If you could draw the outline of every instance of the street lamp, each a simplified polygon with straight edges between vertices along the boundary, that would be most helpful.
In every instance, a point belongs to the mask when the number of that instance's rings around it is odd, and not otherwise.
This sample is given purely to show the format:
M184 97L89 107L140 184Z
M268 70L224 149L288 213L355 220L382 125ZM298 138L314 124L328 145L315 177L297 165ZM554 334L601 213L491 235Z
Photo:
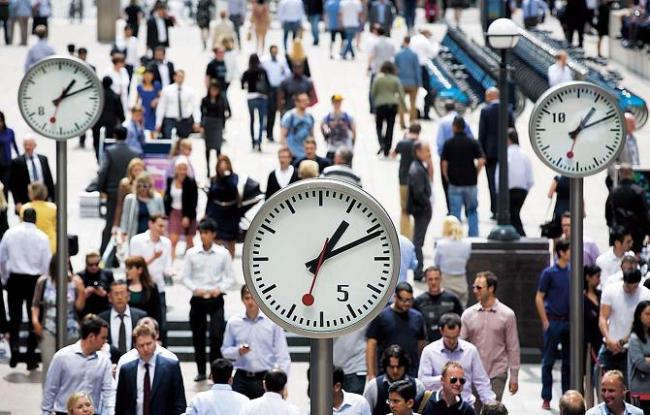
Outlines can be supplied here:
M488 240L511 241L518 240L520 236L514 227L510 224L509 205L508 164L507 151L508 107L509 102L507 56L508 51L516 46L520 36L519 28L512 20L505 18L499 18L489 25L486 36L488 43L492 48L500 51L499 80L499 89L500 93L499 104L498 131L498 156L499 170L498 207L497 226L489 233Z

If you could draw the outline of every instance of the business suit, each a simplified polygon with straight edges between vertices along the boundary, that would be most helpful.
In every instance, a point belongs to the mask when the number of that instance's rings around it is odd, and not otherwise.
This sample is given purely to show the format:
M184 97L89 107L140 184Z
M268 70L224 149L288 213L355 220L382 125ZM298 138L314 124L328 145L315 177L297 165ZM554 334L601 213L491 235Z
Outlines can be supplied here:
M29 202L28 191L28 186L31 182L27 164L28 160L26 155L22 154L11 161L9 186L14 199L14 203L19 203L23 204ZM55 191L54 184L47 156L39 154L34 154L38 159L40 163L42 176L39 180L47 187L48 193L48 200L55 202Z
M430 200L431 196L431 185L427 169L424 165L422 161L416 159L410 164L408 176L408 193L407 210L414 218L414 232L412 240L415 247L418 264L414 272L414 278L420 281L423 277L423 255L422 251L427 229L432 217L432 209Z
M173 26L173 21L169 18L164 18L166 36L166 40L163 42L159 42L158 32L158 28L156 24L155 17L151 16L147 21L147 38L146 40L147 48L152 50L159 46L163 46L166 48L170 46L169 41L169 27Z
M154 355L155 367L153 378L151 382L151 415L179 415L184 413L187 408L182 376L179 362L158 355ZM140 358L123 365L118 375L115 413L122 415L137 415L137 400L138 396L137 375Z
M498 134L499 116L499 107L500 105L498 100L493 100L481 109L479 124L479 128L478 139L486 158L486 171L490 195L491 213L496 216L497 210L497 191L495 183L495 173L498 160L498 154L499 138ZM508 117L508 127L514 127L513 113L509 110Z
M154 60L149 63L148 68L153 72L154 76L154 81L160 82L161 86L164 87L167 85L163 85L162 79L158 65L157 61ZM173 63L167 60L165 64L168 67L169 81L170 84L174 83L174 76L175 68Z
M117 345L112 344L111 321L111 308L99 314L99 317L108 323L108 334L107 341L110 346L111 361L116 364L121 356ZM134 329L138 322L143 318L147 316L146 312L138 308L133 307L129 307L131 320L131 329Z
M107 204L106 223L102 235L101 246L100 250L103 253L110 239L117 201L117 195L120 180L126 176L128 163L134 158L138 157L138 154L123 141L118 141L116 144L108 148L105 152L103 161L98 174L98 188L100 192L107 194Z
M389 37L395 15L392 3L388 1L384 0L375 0L371 1L369 13L369 23L371 27L375 24L379 24L384 30ZM384 6L382 11L381 3Z

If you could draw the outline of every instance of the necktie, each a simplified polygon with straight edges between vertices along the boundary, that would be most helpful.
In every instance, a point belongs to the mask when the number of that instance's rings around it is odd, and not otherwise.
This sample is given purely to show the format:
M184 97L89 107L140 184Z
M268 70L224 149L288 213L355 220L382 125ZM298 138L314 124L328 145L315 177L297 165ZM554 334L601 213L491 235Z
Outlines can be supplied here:
M151 415L151 387L149 367L149 363L144 363L145 370L143 390L143 415Z
M183 119L183 115L181 99L181 87L179 84L178 89L178 95L177 99L178 109L178 121L180 121Z
M127 351L126 338L126 330L124 320L125 315L123 314L117 314L120 319L120 324L118 338L118 348L120 355L125 354Z
M37 168L34 160L34 156L30 156L30 161L32 168L32 178L33 178L32 182L35 182L40 181L40 180Z

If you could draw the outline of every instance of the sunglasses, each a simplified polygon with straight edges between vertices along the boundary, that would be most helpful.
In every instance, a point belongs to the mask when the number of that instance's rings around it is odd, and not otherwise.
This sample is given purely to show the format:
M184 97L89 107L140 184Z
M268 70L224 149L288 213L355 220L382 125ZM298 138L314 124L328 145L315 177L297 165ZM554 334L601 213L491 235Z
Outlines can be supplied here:
M92 267L99 266L100 263L98 262L90 262L86 264L88 268L89 267Z
M471 287L475 290L479 291L486 287L484 287L476 285L474 285Z
M461 385L463 385L466 383L466 379L461 377L462 378L455 377L451 377L450 379L450 383L453 384L457 384L455 383L460 382Z
M149 184L137 184L137 188L147 189L151 187Z

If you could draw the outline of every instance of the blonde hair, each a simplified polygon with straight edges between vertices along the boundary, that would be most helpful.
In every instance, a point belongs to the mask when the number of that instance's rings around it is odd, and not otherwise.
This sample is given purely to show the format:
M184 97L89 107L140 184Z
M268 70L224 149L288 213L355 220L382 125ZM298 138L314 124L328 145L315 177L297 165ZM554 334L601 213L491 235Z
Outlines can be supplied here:
M304 160L300 162L298 170L298 174L301 179L304 179L316 177L320 174L319 173L318 163L312 160Z
M456 217L452 215L448 215L443 219L442 224L442 237L449 237L454 240L458 240L462 239L463 235L463 230L462 226L460 222Z
M152 198L154 197L153 182L150 175L145 171L137 176L133 182L132 192L137 195L137 188L138 184L149 184L148 196Z
M93 401L91 397L88 393L82 392L76 392L71 395L70 396L67 401L67 408L68 414L72 414L75 407L79 400L83 399L87 399L90 403L93 408L93 414L94 412L94 405Z
M28 185L28 190L31 195L31 199L37 201L46 201L48 197L48 191L46 186L41 182L33 182Z
M289 57L296 63L302 63L306 58L305 51L301 39L297 38L293 40L291 51Z
M190 139L186 138L183 138L176 141L171 148L170 155L172 157L174 157L180 155L180 152L181 148L187 148L192 149L192 144Z
M132 171L136 166L140 166L144 169L146 169L146 166L143 160L139 158L134 158L128 163L127 168L127 175L126 175L130 183L132 183L135 179L135 175L133 175Z

